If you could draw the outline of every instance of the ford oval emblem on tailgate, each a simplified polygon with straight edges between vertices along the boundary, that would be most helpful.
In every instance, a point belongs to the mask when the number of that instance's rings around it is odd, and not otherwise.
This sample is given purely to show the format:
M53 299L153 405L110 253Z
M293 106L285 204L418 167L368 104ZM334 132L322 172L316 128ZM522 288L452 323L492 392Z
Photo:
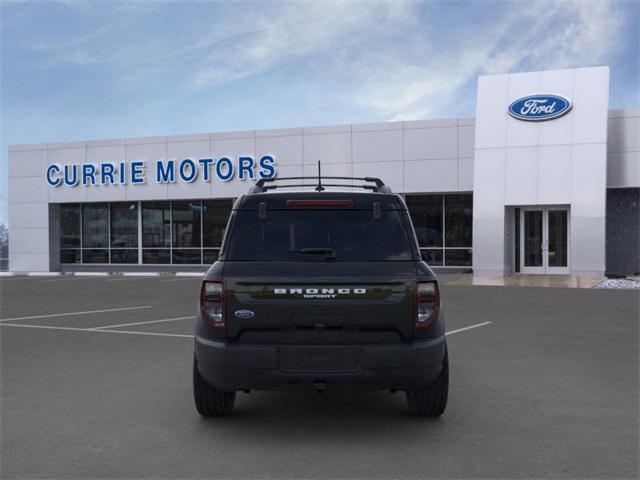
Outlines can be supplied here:
M250 310L238 310L234 312L234 314L237 318L244 319L249 319L254 317L254 312Z

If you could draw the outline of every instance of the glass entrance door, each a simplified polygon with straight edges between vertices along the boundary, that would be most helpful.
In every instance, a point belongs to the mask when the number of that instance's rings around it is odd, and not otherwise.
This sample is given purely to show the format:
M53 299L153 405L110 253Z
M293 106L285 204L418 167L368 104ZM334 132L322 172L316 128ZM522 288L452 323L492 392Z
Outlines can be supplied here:
M568 246L568 209L558 207L532 207L530 208L523 208L520 217L520 263L520 272L532 274L569 274L569 269L568 261L569 257Z

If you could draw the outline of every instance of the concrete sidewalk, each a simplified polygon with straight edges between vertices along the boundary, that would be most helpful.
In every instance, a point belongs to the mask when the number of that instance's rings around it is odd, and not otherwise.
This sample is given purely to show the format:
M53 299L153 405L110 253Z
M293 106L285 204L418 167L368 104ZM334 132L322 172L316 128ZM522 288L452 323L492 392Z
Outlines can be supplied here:
M514 275L495 277L476 276L469 274L437 274L440 281L445 285L466 286L507 286L530 287L578 288L592 288L604 279L601 277L582 277L566 275Z

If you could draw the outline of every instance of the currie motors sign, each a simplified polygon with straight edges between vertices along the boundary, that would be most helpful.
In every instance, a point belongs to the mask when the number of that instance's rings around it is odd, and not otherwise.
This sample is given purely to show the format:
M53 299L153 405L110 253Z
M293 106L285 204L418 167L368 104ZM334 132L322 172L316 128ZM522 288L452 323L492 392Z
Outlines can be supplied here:
M241 156L236 159L231 157L191 159L187 158L178 161L173 159L165 160L161 159L149 164L143 160L116 163L110 162L67 164L63 165L54 163L47 166L46 173L46 180L49 186L54 187L66 186L73 187L80 185L85 186L116 185L138 185L145 184L148 178L159 184L180 182L187 183L198 181L209 182L214 178L222 182L227 182L236 178L240 180L262 178L273 178L276 174L276 163L273 155L265 155L258 159L248 156Z
M568 98L559 95L549 94L537 94L520 98L511 103L508 108L509 115L517 119L527 121L541 121L553 119L563 116L571 110L572 104Z

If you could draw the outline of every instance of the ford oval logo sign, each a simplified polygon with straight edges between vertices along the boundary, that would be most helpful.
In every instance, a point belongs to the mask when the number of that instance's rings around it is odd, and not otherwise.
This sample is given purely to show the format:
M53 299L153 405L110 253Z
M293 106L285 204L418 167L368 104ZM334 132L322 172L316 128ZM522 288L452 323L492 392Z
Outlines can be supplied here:
M249 319L254 317L254 312L250 310L238 310L234 312L234 314L237 318L244 319Z
M509 105L508 111L511 116L517 119L527 121L541 121L548 120L560 117L569 112L573 105L570 100L562 96L550 94L539 94L537 95L531 95L517 99Z

